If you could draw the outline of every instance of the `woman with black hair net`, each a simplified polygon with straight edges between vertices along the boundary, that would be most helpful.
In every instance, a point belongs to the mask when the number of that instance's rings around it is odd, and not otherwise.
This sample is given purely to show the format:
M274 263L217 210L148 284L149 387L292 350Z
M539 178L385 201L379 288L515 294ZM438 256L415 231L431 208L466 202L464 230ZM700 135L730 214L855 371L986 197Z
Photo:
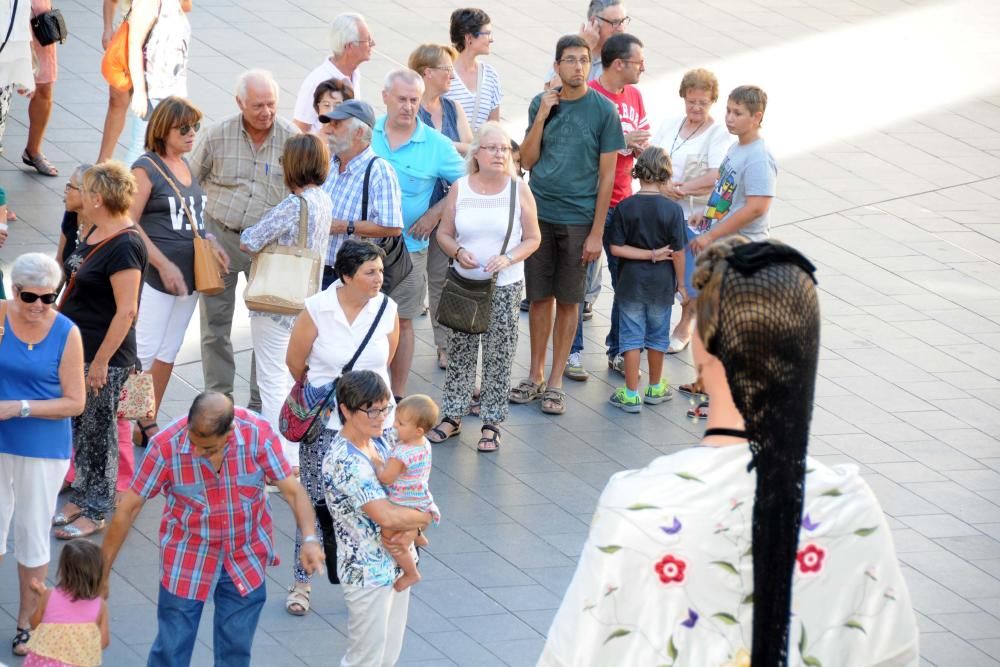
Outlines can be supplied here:
M806 457L819 349L820 316L812 264L794 249L775 242L750 243L743 237L729 237L710 246L699 256L693 284L700 290L693 347L696 368L713 401L702 446L658 458L645 468L616 474L602 493L576 573L553 623L539 666L597 665L731 667L918 665L918 634L910 597L898 563L888 523L873 493L854 466L827 466Z

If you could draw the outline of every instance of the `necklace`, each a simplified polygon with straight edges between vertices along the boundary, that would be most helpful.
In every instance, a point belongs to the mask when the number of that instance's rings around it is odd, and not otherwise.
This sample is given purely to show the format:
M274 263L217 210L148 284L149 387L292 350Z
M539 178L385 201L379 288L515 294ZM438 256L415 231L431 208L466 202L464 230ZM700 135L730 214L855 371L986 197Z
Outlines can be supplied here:
M669 152L671 158L676 151L682 147L692 138L696 135L705 124L706 121L702 121L702 123L678 145L677 141L680 136L681 131L686 123L686 120L680 124L671 145L671 148Z

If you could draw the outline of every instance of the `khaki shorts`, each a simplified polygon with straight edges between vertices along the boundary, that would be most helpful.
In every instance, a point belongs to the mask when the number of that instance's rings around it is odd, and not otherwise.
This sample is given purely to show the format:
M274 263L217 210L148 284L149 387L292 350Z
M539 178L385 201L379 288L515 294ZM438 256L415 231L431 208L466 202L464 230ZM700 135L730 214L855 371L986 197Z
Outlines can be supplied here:
M32 34L32 48L37 65L37 70L35 76L35 84L55 83L57 77L58 70L57 63L57 44L54 43L43 47ZM52 10L52 0L31 0L31 17Z
M418 317L423 313L427 284L427 277L426 273L428 251L426 249L419 251L410 251L410 256L413 268L409 274L395 287L389 295L397 304L399 318L412 320Z
M591 230L591 225L571 225L539 221L541 240L538 250L525 260L525 276L526 296L529 301L538 301L554 297L559 303L570 304L578 304L584 301L587 271L587 265L581 261L585 241Z

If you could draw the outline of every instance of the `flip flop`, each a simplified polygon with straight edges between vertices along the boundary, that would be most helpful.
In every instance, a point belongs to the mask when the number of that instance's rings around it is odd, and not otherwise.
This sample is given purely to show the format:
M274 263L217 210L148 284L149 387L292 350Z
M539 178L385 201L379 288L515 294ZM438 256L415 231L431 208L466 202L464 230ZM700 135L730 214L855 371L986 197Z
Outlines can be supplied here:
M82 529L75 525L69 524L55 531L55 537L60 540L69 540L91 536L105 529L106 523L104 519L96 521L87 519L94 524L92 528L88 529Z
M461 422L453 420L449 417L443 417L437 427L431 429L426 438L433 444L438 444L443 442L452 437L458 436L461 432ZM439 428L445 423L449 424L453 427L451 431L447 433ZM430 437L432 433L436 437Z
M41 152L32 157L28 153L26 148L22 155L22 162L27 165L35 169L39 174L50 177L55 177L59 174L58 169L55 168Z
M687 411L688 418L696 421L706 419L708 418L709 405L709 401L702 401L695 407Z
M481 429L483 436L478 442L477 449L479 452L488 453L496 452L500 446L500 433L499 429L492 425L486 424ZM485 431L491 431L494 435L491 437L485 435Z

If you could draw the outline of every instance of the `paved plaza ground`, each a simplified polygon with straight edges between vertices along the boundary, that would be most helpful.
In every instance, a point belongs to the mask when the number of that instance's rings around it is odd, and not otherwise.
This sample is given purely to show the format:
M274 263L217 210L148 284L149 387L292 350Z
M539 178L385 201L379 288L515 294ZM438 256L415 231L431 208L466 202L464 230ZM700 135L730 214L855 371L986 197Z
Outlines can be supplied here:
M634 33L646 41L644 91L655 130L661 118L683 113L676 91L683 70L704 65L719 73L724 91L742 83L759 83L771 93L764 131L779 161L778 195L772 214L772 235L801 249L817 263L824 322L811 454L822 462L857 464L887 512L920 622L923 664L950 667L996 666L1000 648L1000 129L1000 10L995 0L711 0L699 3L627 1ZM606 403L619 379L606 371L601 343L607 330L610 295L605 291L586 330L589 382L568 382L568 415L549 418L533 406L513 408L499 454L477 455L478 423L471 418L462 437L435 447L432 489L445 517L422 563L423 581L414 590L402 662L408 665L533 665L576 562L597 496L611 474L697 443L700 427L686 420L684 399L627 416ZM447 41L447 18L458 0L375 1L354 5L328 0L194 0L189 96L214 121L236 111L231 92L236 75L248 67L269 67L282 84L281 112L288 116L301 78L326 55L326 23L350 8L365 13L377 41L374 60L364 66L363 97L378 108L381 75L403 61L418 41ZM3 143L0 179L18 216L0 258L3 267L24 251L53 251L58 237L63 183L75 164L96 157L107 92L99 76L100 2L61 0L72 37L60 50L60 76L45 151L65 176L50 180L24 172L18 159L27 133L25 101L17 98ZM321 581L313 590L313 613L298 619L284 612L284 588L290 581L293 522L285 502L274 500L281 566L268 571L268 595L254 647L255 665L335 665L345 645L346 611L338 590ZM536 93L558 35L579 26L585 0L513 0L483 5L493 18L496 65L506 90L502 113L515 137L522 136L528 100ZM104 664L125 667L143 664L154 635L160 500L147 506L116 565L110 604L113 639ZM202 384L196 322L192 323L160 420L183 413ZM440 396L445 374L436 367L428 320L422 317L410 391ZM12 637L17 604L15 562L9 557L0 564L0 640ZM247 401L249 329L245 311L237 312L233 340L240 351L238 400ZM668 361L671 383L690 381L694 376L688 352ZM210 604L194 658L197 665L211 664ZM515 380L527 367L527 319L522 317ZM20 664L2 648L0 662Z

